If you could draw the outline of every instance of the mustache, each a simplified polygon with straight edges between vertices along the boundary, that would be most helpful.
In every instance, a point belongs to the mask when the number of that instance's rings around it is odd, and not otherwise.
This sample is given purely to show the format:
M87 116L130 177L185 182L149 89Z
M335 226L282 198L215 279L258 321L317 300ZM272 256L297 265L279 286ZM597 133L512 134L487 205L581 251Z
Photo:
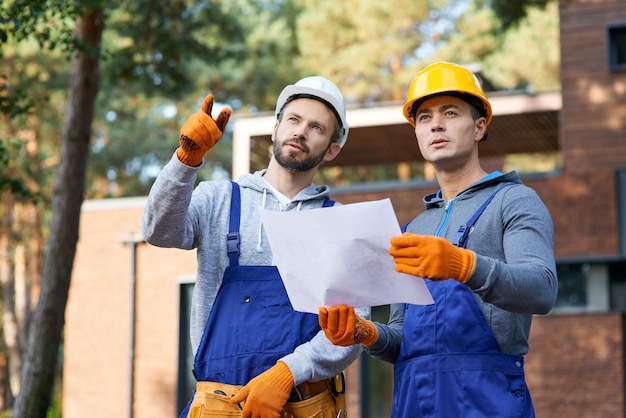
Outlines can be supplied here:
M289 143L296 144L302 148L305 152L309 152L310 151L305 139L300 138L298 137L292 137L282 141L281 146L283 146Z

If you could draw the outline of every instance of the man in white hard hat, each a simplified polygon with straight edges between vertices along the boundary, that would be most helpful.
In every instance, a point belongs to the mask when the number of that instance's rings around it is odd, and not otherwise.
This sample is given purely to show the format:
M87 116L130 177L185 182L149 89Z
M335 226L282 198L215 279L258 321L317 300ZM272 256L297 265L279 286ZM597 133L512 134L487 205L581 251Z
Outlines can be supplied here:
M244 417L279 418L283 413L299 416L298 408L310 403L300 401L317 396L321 399L311 407L334 411L332 417L346 415L343 403L341 373L362 352L359 346L339 347L332 344L320 329L317 315L295 312L291 306L277 269L272 264L272 253L260 220L260 210L286 211L318 208L333 205L328 185L316 186L311 182L322 163L334 160L347 140L348 130L344 100L339 90L331 81L319 76L305 78L284 88L277 101L275 126L272 133L273 154L267 168L251 174L245 174L236 181L207 181L194 185L205 154L218 142L231 115L231 109L223 109L215 119L211 116L213 95L206 96L201 110L190 117L180 131L180 146L157 178L149 195L142 221L142 232L147 242L156 246L197 250L198 268L191 309L191 340L194 353L194 374L198 381L194 395L180 417L200 416L200 410L241 410ZM369 310L363 308L359 314L369 318Z

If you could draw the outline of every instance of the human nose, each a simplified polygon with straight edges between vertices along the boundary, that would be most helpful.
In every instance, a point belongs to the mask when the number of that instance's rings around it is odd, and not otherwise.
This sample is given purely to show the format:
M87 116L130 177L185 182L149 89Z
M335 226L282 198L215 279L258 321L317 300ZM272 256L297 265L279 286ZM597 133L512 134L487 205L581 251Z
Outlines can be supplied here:
M431 119L431 131L433 132L437 132L445 130L445 127L443 123L443 118L439 117L440 116L433 115Z
M297 124L296 124L294 128L294 135L298 137L304 137L306 136L307 128L307 124L302 122Z

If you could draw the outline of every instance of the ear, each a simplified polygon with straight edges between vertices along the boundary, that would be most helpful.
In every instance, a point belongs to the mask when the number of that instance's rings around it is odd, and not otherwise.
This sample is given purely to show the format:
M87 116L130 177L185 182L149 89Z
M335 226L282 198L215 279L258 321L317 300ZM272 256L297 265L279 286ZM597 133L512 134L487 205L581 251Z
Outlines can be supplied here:
M475 136L474 138L475 142L480 142L483 138L486 133L487 127L486 118L484 117L479 117L475 122Z
M271 142L273 143L275 139L276 133L280 122L276 121L275 125L272 131L271 138Z
M334 144L331 144L324 157L324 161L326 162L331 161L338 155L341 150L340 144L336 143L332 143Z

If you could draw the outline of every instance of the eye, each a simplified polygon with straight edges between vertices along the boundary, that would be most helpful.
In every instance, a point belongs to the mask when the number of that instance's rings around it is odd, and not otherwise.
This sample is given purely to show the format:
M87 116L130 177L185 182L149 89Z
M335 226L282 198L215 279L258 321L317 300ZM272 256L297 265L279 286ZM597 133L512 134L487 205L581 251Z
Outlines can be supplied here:
M416 121L418 122L422 122L427 121L430 117L430 115L428 114L423 113L418 115L417 116Z

